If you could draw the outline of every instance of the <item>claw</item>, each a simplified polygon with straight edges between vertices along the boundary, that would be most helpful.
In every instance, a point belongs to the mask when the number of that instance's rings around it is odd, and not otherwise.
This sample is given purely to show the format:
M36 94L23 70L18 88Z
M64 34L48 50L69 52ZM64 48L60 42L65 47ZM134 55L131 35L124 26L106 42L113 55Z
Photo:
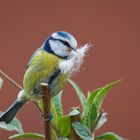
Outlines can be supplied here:
M41 116L42 120L46 122L51 121L53 117L52 113L49 113L51 114L47 117L46 118L43 113Z

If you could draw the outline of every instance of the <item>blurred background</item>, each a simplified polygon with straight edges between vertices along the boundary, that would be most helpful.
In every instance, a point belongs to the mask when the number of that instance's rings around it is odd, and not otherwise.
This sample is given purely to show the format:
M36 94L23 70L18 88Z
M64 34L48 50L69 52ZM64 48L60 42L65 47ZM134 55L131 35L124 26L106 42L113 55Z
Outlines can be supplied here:
M53 32L60 30L68 31L76 37L79 44L80 45L91 42L93 46L90 50L79 73L75 74L73 78L86 94L88 90L91 90L95 88L100 87L114 80L120 79L124 80L112 89L105 100L103 107L106 112L108 112L108 121L100 130L98 134L105 132L112 131L131 140L138 140L139 135L140 117L139 100L140 96L139 75L140 67L139 62L140 46L140 20L139 16L140 10L140 0L73 0L69 1L63 0L56 1L48 0L26 0L22 1L16 0L12 1L4 0L0 0L0 69L2 70L10 76L21 85L26 65L30 57L35 50L42 45L43 41ZM43 133L43 123L39 113L35 106L31 103L28 103L17 116L22 121L25 132L32 132ZM0 93L0 110L3 111L11 104L16 97L19 90L5 79L4 85ZM64 90L63 99L63 103L65 107L65 113L68 113L71 106L78 106L79 102L74 91L70 85L66 84ZM11 135L17 132L7 132L1 129L0 134L0 139L5 140Z

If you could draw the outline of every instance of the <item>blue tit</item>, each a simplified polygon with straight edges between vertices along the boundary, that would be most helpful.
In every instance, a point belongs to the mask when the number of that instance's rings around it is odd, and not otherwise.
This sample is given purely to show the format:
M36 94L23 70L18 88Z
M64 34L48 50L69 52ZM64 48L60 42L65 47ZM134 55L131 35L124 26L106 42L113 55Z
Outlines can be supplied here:
M77 71L82 63L85 53L89 47L89 45L85 45L84 47L78 48L77 47L77 42L75 38L69 33L64 31L60 31L52 34L47 38L41 47L36 50L30 59L23 80L23 90L20 91L18 95L16 100L14 102L0 117L0 122L4 121L6 124L10 123L17 113L25 103L27 103L30 101L36 101L40 108L42 108L41 103L42 102L41 98L42 92L40 83L46 83L49 85L51 97L55 96L57 94L63 89L63 85L72 74L75 71Z

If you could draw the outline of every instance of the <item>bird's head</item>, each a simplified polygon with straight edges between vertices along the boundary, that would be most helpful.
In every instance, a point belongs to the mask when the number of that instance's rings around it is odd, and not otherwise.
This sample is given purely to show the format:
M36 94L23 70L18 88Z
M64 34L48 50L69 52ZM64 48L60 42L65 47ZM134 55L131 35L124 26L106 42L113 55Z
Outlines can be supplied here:
M43 48L49 53L51 53L58 56L59 57L66 59L68 58L72 51L76 51L77 46L77 42L75 38L69 33L64 31L57 31L59 32L52 33L50 37L47 39L43 45Z

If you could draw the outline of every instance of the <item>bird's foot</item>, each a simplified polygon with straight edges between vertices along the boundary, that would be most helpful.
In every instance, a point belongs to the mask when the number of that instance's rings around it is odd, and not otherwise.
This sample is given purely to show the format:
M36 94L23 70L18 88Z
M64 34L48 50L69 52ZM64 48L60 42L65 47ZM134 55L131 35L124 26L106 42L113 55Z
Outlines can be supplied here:
M51 114L47 117L46 118L43 113L41 116L42 120L45 122L51 121L53 117L52 113L49 113Z

